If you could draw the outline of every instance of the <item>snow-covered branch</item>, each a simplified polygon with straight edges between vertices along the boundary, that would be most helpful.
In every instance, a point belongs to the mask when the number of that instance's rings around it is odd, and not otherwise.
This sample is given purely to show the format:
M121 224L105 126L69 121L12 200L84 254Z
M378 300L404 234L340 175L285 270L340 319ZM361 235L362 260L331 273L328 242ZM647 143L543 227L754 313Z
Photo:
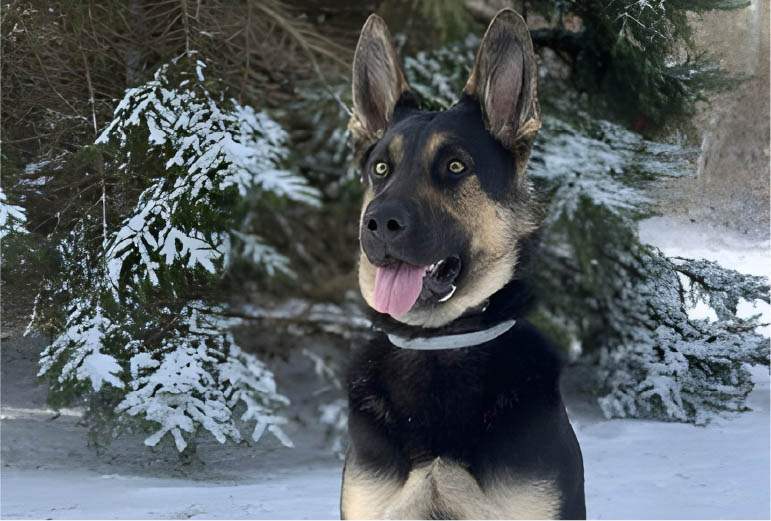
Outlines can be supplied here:
M7 197L0 187L0 240L10 232L24 233L26 230L24 226L26 222L26 212L24 208L7 203Z
M140 197L134 214L128 217L112 237L107 256L111 281L118 287L122 274L137 283L146 277L154 286L159 283L158 269L178 263L190 268L201 267L213 275L224 265L230 244L229 231L212 229L206 226L217 199L233 188L241 198L253 191L312 205L318 204L318 193L301 177L281 167L288 155L286 132L265 113L238 104L235 100L219 101L205 87L204 64L198 60L195 74L176 82L167 64L157 71L153 80L137 88L129 89L115 111L113 120L97 139L97 143L111 143L126 151L122 169L129 168L131 161L130 143L146 131L150 149L165 158L165 175L156 178ZM286 259L267 246L260 248L261 238L239 234L238 238L246 245L246 255L261 263L269 273L288 270Z

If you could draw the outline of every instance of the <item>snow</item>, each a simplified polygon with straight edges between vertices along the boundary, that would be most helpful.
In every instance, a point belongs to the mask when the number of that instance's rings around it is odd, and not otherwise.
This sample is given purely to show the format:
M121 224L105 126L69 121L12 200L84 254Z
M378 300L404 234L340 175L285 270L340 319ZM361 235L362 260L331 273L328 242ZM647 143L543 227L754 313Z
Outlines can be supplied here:
M321 456L322 452L306 441L295 449L253 449L238 457L222 458L224 447L209 446L211 457L223 459L178 478L169 470L138 469L127 461L130 457L111 455L104 464L85 444L85 429L76 426L72 416L50 421L51 412L32 414L8 407L3 417L2 518L7 519L57 518L70 519L192 518L197 519L337 519L342 463L334 458ZM753 410L701 427L686 424L633 420L605 420L584 403L568 407L584 455L588 517L596 519L709 519L714 518L769 519L769 374L764 368L752 371L758 385L748 401ZM151 463L158 454L138 454ZM28 445L33 443L40 448L33 452Z
M80 380L90 379L92 383L94 390L99 392L104 382L117 387L123 387L123 383L116 375L122 372L122 369L113 356L95 351L85 356L77 370L77 378Z
M33 175L42 169L53 162L50 160L40 160L42 161L32 162L27 164L24 169L24 173L28 175Z
M699 299L693 307L687 310L687 315L690 320L698 320L717 321L718 317L716 311L706 303L703 299Z
M263 266L267 274L272 277L279 271L293 278L297 276L289 266L290 260L275 248L265 243L258 235L243 233L237 230L231 230L231 234L242 246L236 249L236 253L242 258L249 260L254 266Z
M686 309L687 315L689 320L706 320L709 322L714 322L718 320L717 312L709 305L703 297L697 299L692 304L692 306ZM692 295L692 286L691 279L687 276L679 272L678 271L677 275L684 292Z
M740 318L749 318L760 314L760 322L767 325L756 328L758 332L767 338L771 338L771 306L767 303L759 299L750 302L742 298L737 305L737 316Z
M320 440L319 426L292 422L285 428L297 447L290 449L281 446L278 440L266 440L255 446L209 443L199 444L198 453L206 465L179 466L173 458L166 460L161 445L152 450L141 447L141 435L117 440L102 457L86 444L86 429L78 424L78 411L66 410L53 421L53 411L46 409L40 390L31 389L37 353L3 344L2 458L0 500L4 519L56 518L61 519L193 518L268 519L337 519L342 464ZM581 375L569 374L564 390L568 411L582 449L585 467L587 511L589 519L712 519L716 518L770 519L769 474L770 453L769 394L771 388L768 367L752 367L751 372L756 385L747 402L751 410L740 414L724 414L705 427L645 420L606 420L596 405L575 389ZM668 253L687 257L706 255L726 265L748 271L766 269L768 254L765 244L741 244L740 238L706 233L701 227L667 226L656 220L642 223L640 234ZM325 423L340 422L341 405L323 410ZM693 241L694 234L710 239L705 242ZM137 360L137 370L148 360ZM757 312L747 303L745 312Z
M73 301L67 322L68 326L43 353L40 362L40 370L37 376L45 376L57 362L66 359L58 379L60 383L72 378L78 381L90 381L94 390L99 391L104 383L120 388L124 387L123 383L118 376L123 370L113 356L101 352L105 335L119 327L103 316L101 308L97 307L93 312L90 308L91 303L82 299Z
M593 421L569 410L584 455L588 517L599 519L709 519L722 518L745 519L769 519L769 376L767 368L753 368L753 374L757 387L750 396L749 405L753 411L716 421L705 428L687 424L634 420Z
M673 216L660 216L643 220L639 224L639 237L642 242L655 245L670 257L700 258L714 261L723 266L743 273L771 278L771 243L767 240L759 240L738 235L722 227L706 226L683 217ZM771 305L761 300L750 302L742 299L737 308L737 316L742 319L760 314L762 323L771 325ZM696 309L689 310L689 314L698 314L700 319L714 314L714 310L704 303ZM755 329L767 338L771 338L771 326L767 325Z
M319 193L297 174L281 168L289 155L288 136L285 130L265 113L231 99L228 103L218 103L203 83L205 63L196 61L196 72L199 82L168 88L169 65L162 66L155 74L153 80L137 88L128 89L115 111L113 120L97 139L96 143L112 143L126 149L132 135L143 126L147 127L150 148L166 157L167 175L156 179L141 195L134 212L112 236L107 254L108 270L112 285L119 286L121 275L130 270L134 282L145 276L154 286L160 284L158 272L162 267L153 258L159 256L167 266L182 261L190 268L200 267L212 274L217 273L219 260L227 260L230 237L225 233L208 233L195 227L208 218L205 211L211 204L212 194L223 195L233 186L243 198L251 190L270 192L282 198L313 205L319 205ZM255 244L246 254L263 262L277 262L277 266L266 266L269 271L286 271L286 259L267 247L259 250ZM192 218L185 215L192 210L196 213Z
M102 475L78 471L65 472L8 471L3 474L4 485L2 495L4 519L41 519L53 517L59 519L334 519L339 517L340 470L328 466L310 467L297 466L289 472L273 473L269 479L234 483L212 483L166 478L151 478L113 474Z
M556 190L552 196L547 223L559 219L562 214L573 216L585 199L617 215L633 214L652 205L653 199L640 188L640 179L647 177L682 177L690 174L690 163L695 156L696 150L675 145L649 141L617 124L592 118L589 114L573 108L566 109L567 100L560 100L557 104L558 114L544 114L539 137L534 146L528 168L529 176ZM563 119L569 114L577 121L570 122Z
M277 392L274 375L255 355L242 351L227 328L227 322L215 315L193 309L181 312L187 317L187 335L172 335L164 338L162 349L164 353L159 361L146 352L137 353L130 360L132 379L129 384L131 389L114 410L132 416L143 417L160 427L143 441L146 446L154 447L169 433L172 437L179 453L189 445L184 433L193 436L198 424L221 444L229 440L240 442L243 438L234 417L235 410L242 404L244 409L240 416L240 423L254 422L251 438L256 443L267 428L284 446L292 447L293 443L281 428L288 420L275 412L276 407L289 405L289 400Z
M10 231L23 233L25 231L24 224L26 221L26 216L24 208L6 203L7 197L0 187L0 239L4 238Z
M700 258L715 261L725 267L744 273L760 276L771 277L771 257L769 241L752 239L741 236L722 227L706 226L682 217L668 216L662 216L641 220L639 227L639 237L642 242L655 245L670 257Z
M18 183L19 186L30 187L36 187L43 186L53 179L53 177L45 176L41 176L28 179L20 179ZM26 174L26 168L25 171Z

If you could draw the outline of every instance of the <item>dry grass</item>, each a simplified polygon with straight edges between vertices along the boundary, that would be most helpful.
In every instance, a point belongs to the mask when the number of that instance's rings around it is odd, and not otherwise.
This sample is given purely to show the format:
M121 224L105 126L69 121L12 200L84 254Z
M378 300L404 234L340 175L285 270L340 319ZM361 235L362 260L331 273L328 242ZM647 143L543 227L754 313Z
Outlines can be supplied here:
M278 0L252 0L245 2L214 0L137 0L77 1L15 0L2 6L2 77L3 143L12 154L16 150L34 158L48 157L92 140L96 130L103 125L124 89L146 80L159 65L188 51L197 51L243 102L273 105L288 101L299 81L318 82L326 75L338 74L350 64L351 47L337 44L291 7Z

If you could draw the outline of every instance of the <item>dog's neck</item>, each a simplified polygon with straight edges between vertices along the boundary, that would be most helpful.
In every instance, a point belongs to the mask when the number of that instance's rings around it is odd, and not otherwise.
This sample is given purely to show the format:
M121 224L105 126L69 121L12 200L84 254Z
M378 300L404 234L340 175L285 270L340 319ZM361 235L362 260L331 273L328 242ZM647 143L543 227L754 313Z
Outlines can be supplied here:
M415 349L444 349L438 345L444 340L448 348L474 346L504 333L513 326L515 320L523 316L532 308L534 301L533 293L526 282L522 280L512 280L478 306L468 310L460 317L438 328L425 328L404 324L388 316L372 312L370 317L375 328L386 333L395 345ZM413 341L420 338L420 342Z
M400 348L419 351L434 351L443 350L460 349L478 346L494 340L508 332L516 323L516 319L509 319L483 330L437 336L404 337L394 334L387 334L390 343Z

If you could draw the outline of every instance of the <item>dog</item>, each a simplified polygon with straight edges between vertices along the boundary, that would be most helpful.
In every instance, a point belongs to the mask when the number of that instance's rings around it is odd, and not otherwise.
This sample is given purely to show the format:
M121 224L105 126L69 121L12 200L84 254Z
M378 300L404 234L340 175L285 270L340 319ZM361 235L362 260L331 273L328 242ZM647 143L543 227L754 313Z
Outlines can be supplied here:
M360 220L359 286L379 331L369 343L353 350L349 370L349 444L343 472L340 515L344 519L445 519L586 518L582 455L559 392L560 356L538 331L521 318L533 301L526 279L542 213L524 171L540 124L535 56L526 23L515 11L506 8L495 16L484 35L470 77L456 106L441 112L423 111L409 86L384 21L372 14L362 29L353 62L353 114L349 125L365 191Z

